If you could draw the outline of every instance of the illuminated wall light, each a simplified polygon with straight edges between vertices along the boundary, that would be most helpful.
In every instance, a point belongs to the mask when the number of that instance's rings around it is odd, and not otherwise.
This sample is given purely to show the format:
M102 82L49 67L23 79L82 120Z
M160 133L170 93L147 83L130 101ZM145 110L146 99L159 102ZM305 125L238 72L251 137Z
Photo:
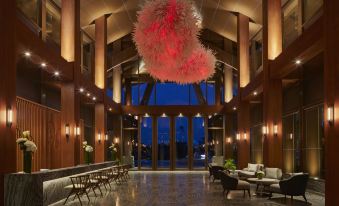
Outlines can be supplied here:
M130 141L127 141L127 145L129 146L130 145Z
M70 136L70 125L69 124L65 124L65 132L66 138L69 138Z
M177 116L179 117L183 117L183 114L181 113Z
M276 137L278 134L278 125L275 124L273 127L273 132Z
M6 121L7 127L11 127L13 122L13 111L11 107L8 107L6 113Z
M96 97L93 97L92 100L95 101L96 99Z
M98 135L98 142L101 143L101 132L99 132Z
M214 116L219 115L216 113L214 113Z
M41 67L43 67L43 68L47 66L46 63L42 62L44 63L41 63Z
M253 94L255 96L257 96L258 92L257 94L257 91L254 91Z
M216 142L217 146L219 143L218 139Z
M119 143L119 138L117 137L114 138L114 143L117 144Z
M160 116L162 117L166 117L168 116L164 113Z
M105 134L105 141L108 141L108 134Z
M231 142L231 138L229 138L231 137L227 138L226 142L230 144Z
M209 115L208 118L211 119L212 117L212 115Z
M202 114L198 113L197 112L196 117L201 117L201 115Z
M147 113L145 113L144 117L149 117L149 114Z
M82 93L84 92L84 88L80 87L82 88L79 88L79 92Z
M267 135L268 133L268 128L265 126L263 126L262 129L262 133L263 135Z
M234 112L236 109L237 111L237 107L233 107Z
M24 53L24 54L26 57L30 57L31 55L31 53L27 51L25 52Z
M134 119L137 120L138 120L138 116L134 116Z
M327 120L330 125L333 125L334 121L334 107L332 106L328 106L327 111Z
M91 97L89 96L92 94L88 93L86 95L87 97Z
M77 125L75 134L78 136L80 136L81 132L81 130L79 126L78 127Z
M130 114L129 112L128 116L132 116L131 112Z
M237 133L236 135L236 139L239 140L240 140L240 133Z
M109 111L112 111L112 108L109 108Z
M246 142L247 138L247 134L248 133L244 132L244 139Z
M289 139L292 140L293 140L293 133L290 133L289 135Z
M294 62L298 65L302 64L301 63L301 60L297 60Z

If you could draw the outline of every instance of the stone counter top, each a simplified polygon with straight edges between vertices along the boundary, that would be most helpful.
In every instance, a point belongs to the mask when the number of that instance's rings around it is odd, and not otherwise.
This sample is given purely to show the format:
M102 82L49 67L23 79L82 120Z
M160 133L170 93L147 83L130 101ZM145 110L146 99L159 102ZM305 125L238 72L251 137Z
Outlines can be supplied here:
M69 192L63 190L63 186L70 184L69 177L75 175L84 173L109 167L117 164L117 162L105 162L103 163L92 164L86 165L79 165L74 167L62 168L58 169L35 172L30 174L22 173L14 173L5 175L5 186L4 190L5 194L5 206L28 205L34 205L38 206L47 205L54 202L66 197L64 197Z

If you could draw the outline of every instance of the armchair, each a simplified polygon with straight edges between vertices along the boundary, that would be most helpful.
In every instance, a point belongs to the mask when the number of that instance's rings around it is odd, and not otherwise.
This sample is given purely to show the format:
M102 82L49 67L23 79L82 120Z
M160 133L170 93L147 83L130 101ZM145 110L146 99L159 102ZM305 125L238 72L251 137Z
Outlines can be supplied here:
M224 171L218 171L219 176L224 190L223 193L227 192L226 193L226 199L230 191L235 190L243 190L244 192L244 197L245 195L247 190L249 197L251 197L250 190L250 183L247 182L242 180L237 180L239 179L230 176Z
M216 166L209 164L209 171L210 175L209 177L210 179L212 175L213 177L213 182L216 180L220 179L218 171L221 171L225 170L224 167L220 166Z
M307 200L305 194L306 189L308 180L309 178L309 174L304 173L306 174L301 174L295 175L291 177L288 179L280 181L279 184L274 184L270 186L269 190L271 194L274 193L278 193L286 195L290 195L292 200L293 198L293 196L303 196L303 197L307 203Z

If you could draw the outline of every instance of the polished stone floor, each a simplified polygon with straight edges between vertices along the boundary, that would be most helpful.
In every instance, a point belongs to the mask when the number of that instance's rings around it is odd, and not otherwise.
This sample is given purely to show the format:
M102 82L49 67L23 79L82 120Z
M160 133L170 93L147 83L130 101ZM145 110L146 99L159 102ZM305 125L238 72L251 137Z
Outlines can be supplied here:
M104 197L95 198L93 193L89 194L92 201L88 202L87 198L83 197L83 205L108 206L128 206L132 205L145 206L171 205L188 206L202 206L206 205L211 206L267 206L293 205L298 206L306 205L323 206L325 201L323 196L316 195L312 193L307 193L306 195L310 203L305 203L301 198L297 197L292 202L289 198L285 200L283 196L279 195L274 195L272 199L264 198L260 198L253 195L250 199L247 195L244 199L242 191L230 193L227 200L222 193L222 187L218 181L214 182L209 181L208 172L189 172L183 171L169 172L161 171L157 172L147 171L134 171L130 173L131 179L126 183L119 185L112 184L112 190L104 194ZM65 205L80 205L79 201L70 201ZM252 193L254 194L255 189L253 184ZM53 205L62 205L62 202L60 202Z

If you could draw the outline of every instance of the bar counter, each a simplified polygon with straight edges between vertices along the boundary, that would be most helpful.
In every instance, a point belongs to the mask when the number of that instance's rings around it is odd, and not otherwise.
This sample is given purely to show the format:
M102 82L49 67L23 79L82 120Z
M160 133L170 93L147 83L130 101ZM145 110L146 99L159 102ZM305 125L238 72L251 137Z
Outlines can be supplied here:
M98 164L81 165L73 167L42 171L29 174L23 173L14 173L5 175L5 186L4 190L5 196L5 206L21 206L26 205L43 206L48 205L61 200L67 197L69 190L64 189L64 187L71 184L70 177L71 176L82 174L93 171L106 168L113 166L117 164L117 162L109 161L111 162L97 163Z

